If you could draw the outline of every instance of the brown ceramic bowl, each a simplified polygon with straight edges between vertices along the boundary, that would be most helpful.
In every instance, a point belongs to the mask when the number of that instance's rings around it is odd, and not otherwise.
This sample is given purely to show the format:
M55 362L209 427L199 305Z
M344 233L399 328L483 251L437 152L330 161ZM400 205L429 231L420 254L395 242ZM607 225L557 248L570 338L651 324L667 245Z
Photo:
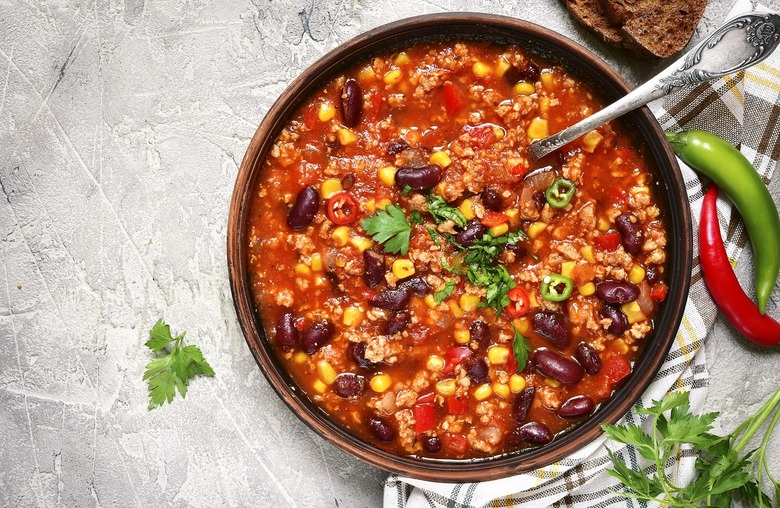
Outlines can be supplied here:
M673 153L658 123L646 107L627 116L623 125L637 131L649 148L648 152L657 171L656 197L667 218L669 295L655 319L655 332L649 337L628 381L588 419L540 448L476 460L443 460L414 458L394 455L368 444L331 419L299 390L277 360L269 344L254 302L247 266L247 232L249 196L259 180L264 159L287 120L310 95L340 72L375 53L386 52L394 46L406 46L417 40L446 39L492 40L501 43L514 43L569 70L601 92L603 102L608 103L627 93L632 87L599 58L565 37L534 24L506 17L469 13L445 13L406 19L376 28L347 42L325 55L294 80L271 108L252 138L240 168L230 205L227 242L228 267L235 307L247 344L268 381L292 411L317 433L346 452L381 469L426 480L441 481L486 481L541 467L563 458L601 434L599 424L615 422L625 414L648 386L661 366L673 341L682 317L690 280L692 247L690 213L684 184Z

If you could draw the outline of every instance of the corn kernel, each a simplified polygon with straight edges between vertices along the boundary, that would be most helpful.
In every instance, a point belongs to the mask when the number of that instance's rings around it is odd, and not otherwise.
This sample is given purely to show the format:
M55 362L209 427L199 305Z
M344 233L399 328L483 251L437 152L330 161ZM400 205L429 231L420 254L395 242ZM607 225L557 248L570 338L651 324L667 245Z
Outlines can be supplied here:
M640 284L644 280L645 276L645 270L642 266L638 264L634 264L630 270L628 275L629 281L635 284Z
M388 198L384 198L376 202L376 208L384 210L388 205L392 204L392 201Z
M325 393L327 390L327 385L320 380L318 379L316 380L315 380L312 386L313 390L321 394Z
M370 248L374 243L371 239L363 237L354 237L349 240L350 244L357 249L361 253L366 250Z
M297 263L295 267L295 273L301 275L307 275L311 274L311 270L310 267L303 263Z
M309 358L309 355L301 351L298 351L293 357L293 362L300 365L307 363Z
M387 390L390 386L392 381L390 375L383 373L376 375L372 377L369 383L372 390L377 393L382 393Z
M346 128L340 128L336 133L337 138L340 144L344 146L354 143L357 139L356 135L350 130Z
M492 391L497 395L505 399L509 397L510 393L510 387L506 384L496 382L492 384Z
M505 136L506 132L503 128L499 127L494 127L493 131L494 131L495 138L498 140L502 140Z
M418 129L414 128L415 129L410 129L406 131L404 135L406 140L411 146L415 146L420 142L421 134Z
M478 61L472 65L472 71L475 76L479 78L483 78L487 76L491 73L492 69L487 65L482 62Z
M647 318L642 311L639 305L636 301L632 301L621 305L621 309L626 316L629 324L632 324L646 320Z
M513 320L513 324L519 333L526 336L531 329L531 323L530 319L526 317L524 317Z
M335 381L337 374L335 370L328 362L324 360L317 361L316 367L319 379L324 383L328 385L333 384Z
M402 78L402 71L399 69L393 69L384 74L383 78L383 82L390 85L399 83Z
M612 341L610 345L610 349L621 354L625 354L629 351L629 347L627 343L622 339L617 339Z
M318 113L318 118L322 123L327 122L335 117L336 113L335 107L329 102L325 102L320 105Z
M535 88L533 84L524 81L521 81L513 86L512 91L513 95L530 95L535 93Z
M429 158L430 162L444 168L451 164L451 159L447 153L442 151L437 151L432 154Z
M381 183L386 186L390 187L394 186L395 182L395 176L397 169L393 166L386 166L378 169L378 177Z
M598 221L597 225L597 229L602 232L606 232L610 229L610 225L609 221L603 218L599 218Z
M370 199L363 203L363 205L369 214L373 214L376 210L376 203L374 199Z
M319 253L313 253L310 260L311 269L315 271L322 271L324 267L321 254Z
M550 378L545 378L544 382L549 386L555 388L562 386L560 385L562 384L558 381Z
M456 301L452 300L451 299L448 303L449 308L452 315L457 318L463 317L465 314Z
M488 349L487 356L490 363L494 365L502 365L508 362L509 356L509 349L503 346L493 346Z
M337 246L344 246L348 243L349 239L349 228L346 226L339 226L333 230L331 234L331 238Z
M320 194L323 199L328 199L343 190L340 180L335 178L331 178L326 180L322 182L320 189Z
M373 69L370 65L368 65L361 69L358 74L358 81L363 82L374 79L376 75Z
M536 293L531 293L529 294L529 298L530 304L529 302L529 307L534 308L539 307L539 303L536 297Z
M511 208L503 212L509 217L509 224L513 226L517 226L520 221L520 213L518 209Z
M464 199L459 206L459 210L464 216L468 221L476 217L475 210L474 211L473 201L470 199Z
M436 392L440 395L445 397L449 397L454 395L456 390L456 383L455 379L449 378L440 381L436 383Z
M549 90L553 88L555 82L553 74L550 72L543 72L540 76L540 80L545 89Z
M538 221L533 223L528 227L527 234L528 238L534 239L538 237L547 227L547 223Z
M456 329L453 334L456 343L461 344L468 344L470 340L470 331L467 329Z
M314 282L316 287L321 287L326 285L330 282L329 281L326 277L323 277L319 276L321 277L316 277Z
M410 59L406 52L402 52L398 54L394 60L394 63L399 66L407 64L410 62Z
M549 112L550 106L550 98L546 96L542 96L539 100L539 109L541 113L545 114Z
M398 279L402 279L410 276L414 274L415 272L414 264L411 260L403 258L395 260L392 264L392 272Z
M505 57L500 57L496 65L494 70L495 74L499 77L503 77L506 72L512 66Z
M548 137L548 124L547 120L539 117L535 117L531 122L529 126L526 134L529 141L541 139Z
M349 307L344 310L342 322L345 326L352 327L359 326L363 319L364 315L363 311L359 308L355 307Z
M593 282L589 282L579 287L578 290L579 294L583 296L589 296L594 294L596 290L596 286Z
M581 143L583 150L584 150L592 154L604 138L605 137L598 132L599 131L593 130L583 136Z
M572 261L566 261L562 263L561 268L561 275L565 276L566 277L571 278L571 275L576 264L576 262Z
M346 256L340 253L339 254L338 253L334 262L337 267L342 268L346 266L347 262L348 261Z
M588 263L595 264L596 260L594 255L592 246L588 245L589 246L585 246L580 249L580 253L583 257Z
M513 374L510 378L509 382L509 386L512 393L518 393L525 389L527 383L524 377L518 374Z
M478 295L474 295L465 293L460 296L459 302L461 309L465 312L472 312L476 310L480 301L480 297Z
M509 225L507 223L503 223L496 226L490 228L489 231L492 236L495 237L501 236L507 233L509 229Z
M482 401L488 399L492 394L492 388L490 384L485 383L481 385L474 390L474 396L477 400Z
M423 300L426 305L431 309L435 309L438 305L435 300L434 296L431 294L429 294L425 296Z
M426 368L433 372L437 372L441 371L444 367L444 363L445 363L443 358L437 355L430 355L426 363Z
M634 194L648 194L649 192L649 187L645 186L633 186L629 191L629 193Z

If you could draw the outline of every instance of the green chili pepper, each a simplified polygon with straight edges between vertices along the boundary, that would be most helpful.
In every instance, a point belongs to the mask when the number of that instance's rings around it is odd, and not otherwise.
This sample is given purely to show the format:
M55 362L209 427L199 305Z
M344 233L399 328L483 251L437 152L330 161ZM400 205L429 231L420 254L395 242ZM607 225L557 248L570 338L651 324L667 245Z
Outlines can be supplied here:
M576 186L574 182L565 178L557 178L545 192L545 197L550 206L560 209L569 204L576 191Z
M571 296L574 285L572 280L568 277L558 274L547 274L542 280L540 291L542 297L546 300L556 302L560 302L565 300Z
M780 270L780 220L777 209L767 188L750 162L739 151L726 141L708 132L695 130L666 134L676 154L689 166L712 179L729 197L742 217L752 244L755 258L755 282L757 303L761 314L765 313L766 305Z

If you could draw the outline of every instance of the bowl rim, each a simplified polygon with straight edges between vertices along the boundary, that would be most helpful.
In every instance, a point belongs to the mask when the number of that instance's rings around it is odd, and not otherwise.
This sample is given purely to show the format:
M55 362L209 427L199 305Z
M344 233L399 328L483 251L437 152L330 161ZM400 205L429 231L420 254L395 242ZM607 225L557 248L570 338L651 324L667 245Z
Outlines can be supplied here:
M641 377L633 377L592 415L547 445L527 451L474 460L440 460L395 455L375 447L354 435L316 406L293 384L281 369L268 343L254 303L247 266L247 247L245 242L249 197L263 162L282 126L314 89L337 72L370 54L381 52L377 46L388 41L415 41L442 35L451 40L475 38L448 32L455 27L481 28L498 33L486 34L485 39L529 39L552 52L564 55L567 62L580 60L579 65L569 64L579 78L581 66L593 67L592 75L601 78L614 88L613 93L626 94L632 88L620 75L596 55L565 36L525 20L492 14L463 12L430 14L401 19L369 30L341 44L311 64L293 80L268 111L256 130L248 146L237 175L229 209L227 236L227 262L232 295L237 317L249 349L270 385L287 406L310 428L343 451L371 465L389 472L430 481L463 482L492 480L539 468L560 460L602 435L599 423L615 423L629 410L651 383L662 365L673 342L681 321L690 286L692 259L691 213L684 182L675 156L656 119L646 106L629 114L642 132L650 157L655 159L660 185L664 185L667 199L667 230L679 233L671 244L679 264L667 263L670 292L662 314L664 329L656 328L635 364L642 367Z

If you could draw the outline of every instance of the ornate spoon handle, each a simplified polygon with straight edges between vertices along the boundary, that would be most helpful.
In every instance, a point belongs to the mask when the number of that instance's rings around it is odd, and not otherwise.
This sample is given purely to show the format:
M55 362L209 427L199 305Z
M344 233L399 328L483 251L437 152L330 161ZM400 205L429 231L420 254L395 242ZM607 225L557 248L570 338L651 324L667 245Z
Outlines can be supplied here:
M622 98L589 117L543 140L534 141L529 147L529 154L534 159L539 159L597 127L624 114L676 90L732 74L762 61L774 51L780 40L780 14L754 12L744 14L729 20L682 57L657 75Z

